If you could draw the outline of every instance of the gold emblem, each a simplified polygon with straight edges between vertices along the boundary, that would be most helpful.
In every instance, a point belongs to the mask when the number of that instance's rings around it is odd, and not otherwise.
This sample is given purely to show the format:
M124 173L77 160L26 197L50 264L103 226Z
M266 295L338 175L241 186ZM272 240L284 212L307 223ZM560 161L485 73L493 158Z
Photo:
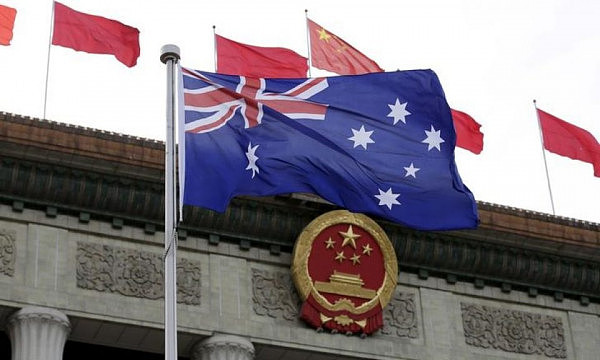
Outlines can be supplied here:
M314 310L300 316L314 326L325 326L331 329L355 332L360 331L367 333L374 331L372 326L368 327L369 319L380 318L382 310L389 302L396 287L398 270L396 255L388 237L378 224L366 216L342 210L327 213L313 220L302 232L299 236L294 249L291 271L294 282L303 301L308 302Z

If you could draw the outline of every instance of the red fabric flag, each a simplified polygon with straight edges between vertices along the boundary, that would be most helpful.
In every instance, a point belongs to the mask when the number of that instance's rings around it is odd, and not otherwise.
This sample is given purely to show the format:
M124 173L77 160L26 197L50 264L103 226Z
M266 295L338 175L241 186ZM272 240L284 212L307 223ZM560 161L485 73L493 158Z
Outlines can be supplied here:
M65 6L55 1L54 16L54 27L52 44L70 48L79 51L97 54L112 54L121 62L129 67L135 66L140 53L139 40L139 30L121 23L117 21L98 16L82 13Z
M225 74L255 77L282 78L306 78L308 69L307 58L301 56L295 52L289 49L277 47L262 47L249 45L233 41L215 34L217 46L217 72Z
M0 45L10 45L10 42L13 36L13 28L16 15L16 9L1 5L0 6Z
M332 33L327 31L322 27L311 20L307 18L310 36L311 54L312 66L342 75L347 75L360 74L384 71L375 62Z
M483 149L483 133L480 132L481 125L476 122L471 116L463 112L452 109L451 110L452 117L456 133L456 145L479 155Z
M594 176L600 177L600 145L593 135L586 130L578 127L558 118L539 109L537 109L539 119L542 131L544 148L549 151L572 159L584 161L592 164L594 169Z

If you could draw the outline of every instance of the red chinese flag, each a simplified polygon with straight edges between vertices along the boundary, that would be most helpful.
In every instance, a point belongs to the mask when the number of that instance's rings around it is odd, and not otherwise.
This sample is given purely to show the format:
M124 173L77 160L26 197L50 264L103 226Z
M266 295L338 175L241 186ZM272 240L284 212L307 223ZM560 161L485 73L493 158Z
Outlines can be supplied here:
M307 75L308 67L306 58L289 49L277 47L262 47L249 45L233 41L218 35L215 35L217 46L217 72L225 74L246 76L250 77L273 78L305 78Z
M476 122L471 116L463 112L452 109L451 110L452 117L456 133L456 145L479 155L483 149L483 133L480 132L481 125Z
M539 119L542 131L544 147L549 151L572 159L584 161L592 164L594 169L594 176L600 177L600 145L591 133L585 130L560 119L539 109L537 109Z
M13 36L13 28L16 15L16 9L11 8L6 6L0 5L0 45L10 45L10 42Z
M97 54L112 54L121 62L129 67L135 66L140 53L139 40L139 30L116 21L102 17L78 12L55 1L54 16L54 27L52 44L70 48L79 51Z
M348 75L370 73L384 71L375 62L332 33L327 31L322 27L311 20L307 18L310 36L311 54L312 66L342 75Z

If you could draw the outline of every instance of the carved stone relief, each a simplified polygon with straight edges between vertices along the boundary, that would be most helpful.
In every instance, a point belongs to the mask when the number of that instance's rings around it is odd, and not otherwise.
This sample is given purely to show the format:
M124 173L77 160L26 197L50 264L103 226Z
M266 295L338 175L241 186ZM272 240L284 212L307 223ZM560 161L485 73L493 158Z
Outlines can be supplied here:
M514 353L543 355L552 358L567 358L563 325L561 319L557 317L519 311L497 308L475 304L461 303L461 307L465 340L468 345L489 349L496 349Z
M14 269L16 254L16 248L15 241L16 235L14 231L11 231L0 229L0 273L9 276L14 276Z
M415 301L415 294L409 293L396 292L383 312L384 325L380 332L385 335L395 336L403 338L409 338L413 339L419 337L418 326L418 319Z
M77 286L81 288L105 292L117 293L123 295L151 299L158 299L163 297L164 277L162 257L158 254L138 250L121 248L104 245L83 243L79 241L77 251L77 266L76 270ZM177 266L178 302L193 305L200 304L200 265L185 259L179 259Z
M289 321L294 321L297 319L301 302L294 287L292 279L289 273L285 272L258 270L260 269L252 269L252 284L253 308L255 313L262 316L269 316L273 318L282 318Z

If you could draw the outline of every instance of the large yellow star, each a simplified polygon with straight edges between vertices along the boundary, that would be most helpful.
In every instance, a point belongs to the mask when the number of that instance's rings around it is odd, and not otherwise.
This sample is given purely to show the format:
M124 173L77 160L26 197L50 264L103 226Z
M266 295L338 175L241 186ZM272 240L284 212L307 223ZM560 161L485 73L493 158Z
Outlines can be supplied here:
M345 259L347 258L344 255L343 251L339 251L341 252L336 252L337 256L336 254L335 260L339 261L340 263Z
M365 244L367 245L363 245L363 254L369 255L369 257L372 250L373 250L370 246L370 244Z
M329 237L329 238L326 242L325 240L326 248L326 249L333 248L335 244L335 241L331 239L331 237Z
M355 265L358 263L360 264L360 255L357 254L353 254L355 255L351 257L350 260L352 260L354 266Z
M349 225L348 231L344 232L340 231L339 233L344 239L342 245L342 247L347 246L345 245L350 244L355 250L356 248L356 244L355 240L359 238L362 235L356 234L353 232L352 225Z
M329 42L329 40L331 37L331 35L327 33L325 29L323 28L322 28L319 30L316 31L319 33L319 40L324 40L327 42Z

